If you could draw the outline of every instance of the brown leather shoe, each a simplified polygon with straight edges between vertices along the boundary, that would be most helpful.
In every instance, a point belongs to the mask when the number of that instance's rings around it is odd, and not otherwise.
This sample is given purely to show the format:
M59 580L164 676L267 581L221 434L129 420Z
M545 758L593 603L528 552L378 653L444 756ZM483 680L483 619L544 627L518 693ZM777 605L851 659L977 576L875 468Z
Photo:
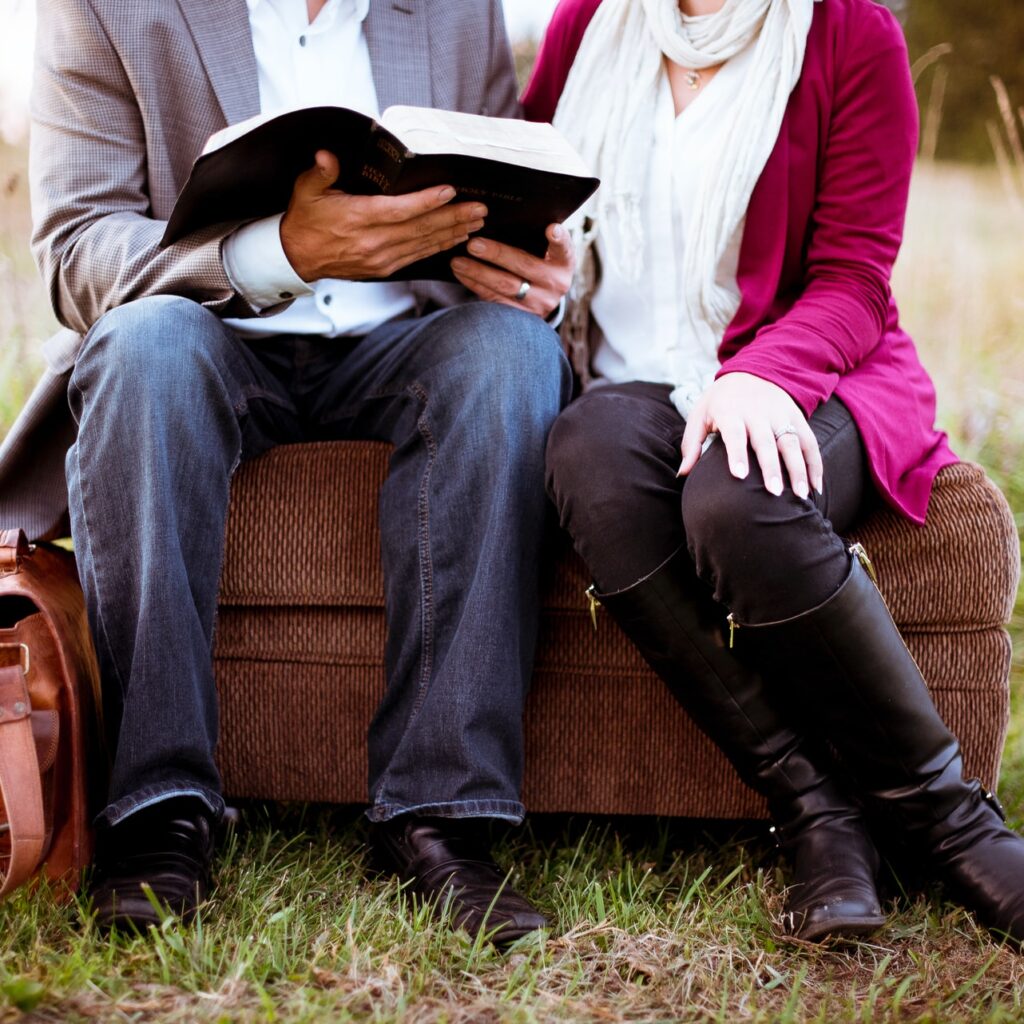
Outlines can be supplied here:
M174 798L140 810L117 825L98 831L95 864L89 887L95 923L102 932L116 929L143 932L151 925L158 927L168 912L188 923L207 896L210 886L210 870L214 846L212 822L204 803L191 798ZM144 887L148 887L160 909L154 906Z
M410 883L409 891L433 902L438 912L450 904L454 925L465 928L473 938L482 932L500 948L533 931L549 927L546 918L508 884L507 875L492 861L486 846L476 834L479 824L470 819L424 818L406 814L371 826L371 843L377 864L381 870L397 875L401 881Z

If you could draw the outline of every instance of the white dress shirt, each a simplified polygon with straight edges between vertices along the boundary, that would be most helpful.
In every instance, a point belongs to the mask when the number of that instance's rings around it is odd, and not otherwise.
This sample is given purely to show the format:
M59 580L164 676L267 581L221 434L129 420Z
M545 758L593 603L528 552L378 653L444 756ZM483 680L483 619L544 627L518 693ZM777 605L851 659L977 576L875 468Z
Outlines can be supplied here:
M596 241L602 276L590 308L600 332L592 360L595 384L638 380L683 385L687 411L710 384L720 366L717 351L722 338L701 318L689 314L681 282L684 249L701 181L711 152L725 141L723 110L735 99L754 48L749 47L727 62L686 108L676 116L667 73L663 72L658 96L653 144L647 167L647 186L642 210L644 237L643 265L638 280L623 274L601 249L601 233ZM738 296L737 271L743 227L742 221L719 264L718 281Z
M306 0L247 0L258 74L261 115L266 115L306 106L342 105L376 118L380 114L363 24L370 0L329 0L311 25L308 20ZM245 225L226 239L223 248L224 266L233 284L257 312L296 297L289 307L277 314L261 318L224 320L241 334L250 336L288 333L333 336L362 334L414 307L415 300L407 283L355 282L326 279L307 284L295 272L284 253L279 232L281 214Z

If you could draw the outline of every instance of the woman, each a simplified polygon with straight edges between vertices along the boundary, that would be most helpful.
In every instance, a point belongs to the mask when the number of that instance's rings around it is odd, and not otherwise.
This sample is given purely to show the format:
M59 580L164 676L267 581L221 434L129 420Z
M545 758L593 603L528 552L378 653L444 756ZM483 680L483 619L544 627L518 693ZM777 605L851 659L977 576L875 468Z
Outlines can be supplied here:
M934 390L899 322L888 279L900 244L918 120L902 34L890 12L869 0L658 0L561 0L523 100L530 118L555 120L604 181L579 237L580 272L565 331L586 392L556 420L548 445L548 486L564 524L593 574L596 594L699 724L726 753L747 783L765 795L793 872L785 923L800 938L868 934L884 923L874 883L879 859L862 818L861 801L886 811L933 870L997 933L1024 941L1024 842L1005 827L995 798L963 777L960 749L938 712L870 577L865 552L847 548L840 536L879 497L916 523L924 522L933 477L956 458L934 425ZM834 771L829 746L841 754L843 776Z

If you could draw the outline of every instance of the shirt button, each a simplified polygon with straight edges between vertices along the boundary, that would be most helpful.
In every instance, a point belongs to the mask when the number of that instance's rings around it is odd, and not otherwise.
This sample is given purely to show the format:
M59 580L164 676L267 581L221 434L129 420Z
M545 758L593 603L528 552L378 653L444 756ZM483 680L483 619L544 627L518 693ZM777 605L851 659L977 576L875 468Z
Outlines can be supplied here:
M289 291L283 291L279 293L280 299L289 299L293 298L293 293Z
M330 305L332 301L332 294L328 293L324 295L322 300L324 305Z
M299 40L299 46L305 47L307 39L305 35L300 35Z

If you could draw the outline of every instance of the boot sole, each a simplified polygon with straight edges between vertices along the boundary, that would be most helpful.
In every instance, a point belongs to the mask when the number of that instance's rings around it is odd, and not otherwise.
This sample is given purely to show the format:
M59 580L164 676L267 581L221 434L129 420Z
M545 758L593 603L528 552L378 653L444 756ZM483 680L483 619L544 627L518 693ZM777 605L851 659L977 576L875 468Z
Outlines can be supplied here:
M823 923L816 928L795 933L793 937L810 942L820 942L826 939L850 939L861 938L875 933L887 922L885 917L870 918L858 917L844 918L840 917Z

